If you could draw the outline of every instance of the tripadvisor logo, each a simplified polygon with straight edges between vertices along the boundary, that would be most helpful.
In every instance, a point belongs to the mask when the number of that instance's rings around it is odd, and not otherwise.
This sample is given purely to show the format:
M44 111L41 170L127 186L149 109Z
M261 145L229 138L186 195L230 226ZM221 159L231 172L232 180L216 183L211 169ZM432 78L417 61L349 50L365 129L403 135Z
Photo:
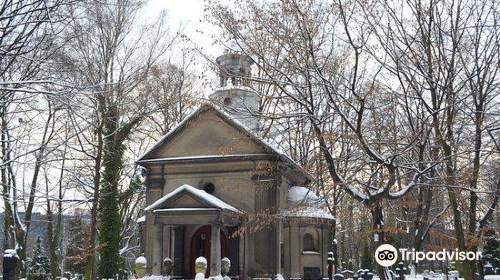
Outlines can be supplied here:
M440 251L429 251L425 252L421 251L409 250L404 248L400 248L398 252L395 247L389 244L384 244L379 246L375 252L375 259L378 264L385 267L391 266L395 264L398 259L398 254L402 261L407 261L412 260L417 263L424 260L428 260L432 261L436 260L441 261L452 261L479 260L482 252L470 252L460 251L457 249L451 251L444 249Z
M396 263L397 259L398 259L398 255L397 251L395 247L389 244L383 244L378 247L375 253L375 259L378 264L382 266L387 267L391 266Z

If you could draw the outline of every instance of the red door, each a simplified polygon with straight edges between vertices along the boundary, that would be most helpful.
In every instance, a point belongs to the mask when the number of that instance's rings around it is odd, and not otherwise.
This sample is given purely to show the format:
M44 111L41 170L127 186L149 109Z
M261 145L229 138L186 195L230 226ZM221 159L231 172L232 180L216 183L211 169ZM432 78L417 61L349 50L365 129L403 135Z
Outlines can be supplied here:
M194 270L196 258L202 256L206 258L208 263L207 269L205 277L208 278L210 273L210 267L211 229L211 225L207 225L199 228L193 235L191 241L190 260L191 273L193 280L195 277L195 270ZM221 258L226 257L227 255L227 239L223 231L221 230L220 238L221 250Z

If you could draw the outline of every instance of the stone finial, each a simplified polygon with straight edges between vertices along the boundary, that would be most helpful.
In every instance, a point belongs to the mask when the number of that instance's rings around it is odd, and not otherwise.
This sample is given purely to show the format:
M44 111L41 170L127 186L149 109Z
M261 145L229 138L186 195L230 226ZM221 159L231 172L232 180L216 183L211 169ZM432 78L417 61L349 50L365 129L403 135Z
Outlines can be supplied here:
M231 260L226 257L224 257L221 261L221 275L222 275L224 280L230 280L230 276L229 278L227 275L230 270L231 266Z
M201 256L195 260L195 274L196 272L195 280L204 280L205 278L205 274L208 266L206 258L205 258Z
M173 271L174 265L173 261L171 258L167 257L163 260L162 273L162 275L165 276L171 276Z
M143 256L141 256L137 258L135 262L135 272L138 277L141 278L145 275L147 265L147 261L145 257Z

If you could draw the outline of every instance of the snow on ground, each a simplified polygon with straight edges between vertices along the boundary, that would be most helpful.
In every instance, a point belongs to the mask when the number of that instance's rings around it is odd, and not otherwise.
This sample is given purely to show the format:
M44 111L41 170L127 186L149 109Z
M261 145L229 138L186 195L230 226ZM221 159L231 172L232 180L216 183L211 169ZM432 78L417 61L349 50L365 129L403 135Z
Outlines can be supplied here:
M484 279L485 280L500 280L500 275L486 275Z
M138 280L164 280L165 278L165 277L157 275L152 275L150 276L144 276L143 278L135 279Z
M446 276L442 275L436 275L432 277L428 276L425 276L430 280L445 280L447 279ZM423 280L424 278L424 276L420 274L418 274L415 279L415 277L408 277L408 276L404 279L411 280ZM455 279L451 276L450 275L448 279ZM458 280L465 280L462 278L458 278Z

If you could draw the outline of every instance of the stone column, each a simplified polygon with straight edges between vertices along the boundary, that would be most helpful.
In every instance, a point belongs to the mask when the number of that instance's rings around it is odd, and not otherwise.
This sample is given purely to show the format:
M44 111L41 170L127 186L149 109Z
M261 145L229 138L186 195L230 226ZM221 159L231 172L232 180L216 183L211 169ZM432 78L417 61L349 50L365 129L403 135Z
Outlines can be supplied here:
M220 275L221 273L221 254L220 233L220 224L214 224L212 225L211 234L211 246L210 251L211 249L210 270L210 275L211 277Z
M184 278L184 272L185 256L184 252L185 238L185 226L176 226L175 225L173 234L174 236L173 250L174 258L174 276L183 276Z
M297 224L291 223L290 226L290 247L291 269L291 277L294 278L300 278L301 272L301 267L300 258L302 254L301 250L301 246L300 244L302 240L301 241L299 230L300 232L299 226L298 228Z
M282 263L281 258L283 258L282 254L281 256L281 245L282 235L281 237L282 231L282 221L280 218L277 222L275 230L276 230L275 235L275 245L276 243L275 252L275 275L283 273L281 271L281 265Z
M164 225L160 223L156 223L155 225L156 229L156 234L154 246L153 258L153 265L152 274L155 275L161 275L162 264L163 258L163 227Z

